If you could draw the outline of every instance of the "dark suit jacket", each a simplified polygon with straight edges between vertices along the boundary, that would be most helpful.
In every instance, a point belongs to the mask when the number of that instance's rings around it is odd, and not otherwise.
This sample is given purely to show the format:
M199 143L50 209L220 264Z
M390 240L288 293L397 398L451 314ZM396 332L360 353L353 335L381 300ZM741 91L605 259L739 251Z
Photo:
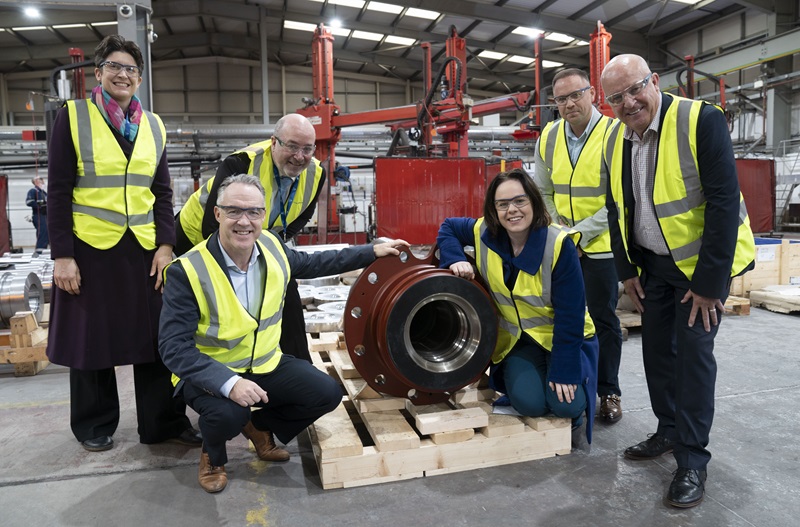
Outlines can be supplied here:
M726 119L722 113L709 104L702 108L697 125L697 153L700 179L706 201L704 233L699 257L691 282L691 290L704 297L721 298L727 294L737 238L739 219L740 195L736 165ZM635 265L642 266L641 251L632 237L633 230L635 203L632 185L631 164L632 143L626 139L623 150L622 184L624 204L628 211L628 232L632 235L627 241L630 259ZM636 267L630 264L624 249L618 222L619 214L611 194L611 180L620 175L610 173L607 197L608 219L617 269L621 281L637 276ZM673 101L672 97L662 94L659 133L661 130L666 110Z
M159 333L159 351L166 366L184 382L190 382L214 396L221 396L219 389L234 373L228 367L199 351L193 341L200 317L200 311L186 273L179 259L166 268L164 290ZM375 260L373 245L361 245L338 250L323 251L310 254L289 249L281 242L289 263L292 276L296 278L312 278L336 274L364 267ZM214 233L205 243L218 265L222 268L232 288L232 283L218 241L218 233ZM258 257L264 263L263 254ZM304 334L297 338L305 338Z

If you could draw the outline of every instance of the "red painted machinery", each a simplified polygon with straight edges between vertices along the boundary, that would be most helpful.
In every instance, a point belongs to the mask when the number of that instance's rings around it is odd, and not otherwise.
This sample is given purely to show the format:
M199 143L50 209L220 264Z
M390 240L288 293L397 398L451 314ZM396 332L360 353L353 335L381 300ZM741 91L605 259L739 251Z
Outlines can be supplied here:
M452 29L446 44L447 55L436 77L431 77L430 45L422 44L425 55L424 76L425 98L413 105L347 114L342 114L334 99L332 35L321 23L313 38L313 96L298 113L306 116L315 127L317 143L316 157L321 160L333 184L336 145L343 127L385 123L400 137L409 128L418 146L395 146L392 153L405 155L402 162L377 162L375 168L375 189L378 208L377 235L402 237L413 244L431 244L439 225L445 217L462 215L475 210L476 203L482 203L485 186L503 165L499 159L492 163L479 158L478 162L468 157L467 132L472 118L512 109L527 111L533 101L532 93L518 93L475 102L466 93L466 42ZM328 243L329 231L337 231L339 226L335 205L326 187L325 195L318 204L318 243ZM464 201L450 199L435 201L428 198L433 195L461 196ZM475 186L464 187L464 171L470 172L465 178ZM420 227L420 221L424 222L421 228L409 229L409 223ZM404 184L396 183L399 176Z

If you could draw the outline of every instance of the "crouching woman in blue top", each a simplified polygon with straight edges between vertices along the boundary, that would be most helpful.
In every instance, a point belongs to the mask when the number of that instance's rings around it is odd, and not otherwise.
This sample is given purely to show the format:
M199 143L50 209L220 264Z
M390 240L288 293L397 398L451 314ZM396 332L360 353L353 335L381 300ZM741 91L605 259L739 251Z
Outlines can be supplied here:
M465 259L464 246L474 246L477 269L490 289L499 315L498 343L492 358L491 379L494 389L507 395L512 406L523 416L542 416L549 413L573 419L573 428L580 426L584 412L587 417L586 437L590 444L596 397L598 345L593 324L587 311L582 274L576 247L578 234L552 224L540 192L524 170L516 169L499 174L489 185L484 204L484 218L448 218L441 226L437 239L440 253L440 267L451 269L455 275L470 279L474 276L473 266Z

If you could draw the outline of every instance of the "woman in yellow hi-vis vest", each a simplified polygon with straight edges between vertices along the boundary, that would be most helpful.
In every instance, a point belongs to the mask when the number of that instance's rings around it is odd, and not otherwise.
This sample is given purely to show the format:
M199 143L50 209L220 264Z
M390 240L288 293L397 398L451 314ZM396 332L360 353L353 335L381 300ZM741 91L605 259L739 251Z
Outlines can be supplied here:
M165 148L166 132L159 117L143 109L135 93L142 80L144 61L138 45L115 34L104 39L95 50L95 75L99 85L93 89L90 99L69 100L57 115L50 135L49 152L48 226L51 234L51 254L55 261L47 354L51 362L70 367L71 430L86 451L110 450L120 415L115 366L133 364L139 439L143 444L173 440L191 446L200 446L203 440L185 415L185 404L173 400L170 376L157 351L157 334L161 303L161 270L170 262L175 235L169 172Z
M494 404L509 404L521 415L534 416L553 415L572 418L574 430L581 425L584 413L587 417L586 438L590 442L596 401L598 346L593 324L587 312L582 274L575 243L576 233L552 224L539 191L525 171L516 169L499 174L488 186L484 206L484 218L448 218L441 226L437 240L442 268L450 268L456 275L468 278L475 276L473 266L466 259L463 247L474 246L477 269L488 286L498 311L498 344L492 357L491 380L493 388L507 395Z

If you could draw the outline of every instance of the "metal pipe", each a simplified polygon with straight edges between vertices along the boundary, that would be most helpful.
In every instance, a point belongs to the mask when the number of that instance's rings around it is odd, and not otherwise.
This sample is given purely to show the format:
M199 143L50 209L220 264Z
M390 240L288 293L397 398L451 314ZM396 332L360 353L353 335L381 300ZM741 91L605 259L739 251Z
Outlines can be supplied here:
M33 312L38 323L42 320L44 302L41 282L36 274L24 271L20 272L7 271L0 274L0 323L5 327L10 327L10 320L17 312L26 311Z

